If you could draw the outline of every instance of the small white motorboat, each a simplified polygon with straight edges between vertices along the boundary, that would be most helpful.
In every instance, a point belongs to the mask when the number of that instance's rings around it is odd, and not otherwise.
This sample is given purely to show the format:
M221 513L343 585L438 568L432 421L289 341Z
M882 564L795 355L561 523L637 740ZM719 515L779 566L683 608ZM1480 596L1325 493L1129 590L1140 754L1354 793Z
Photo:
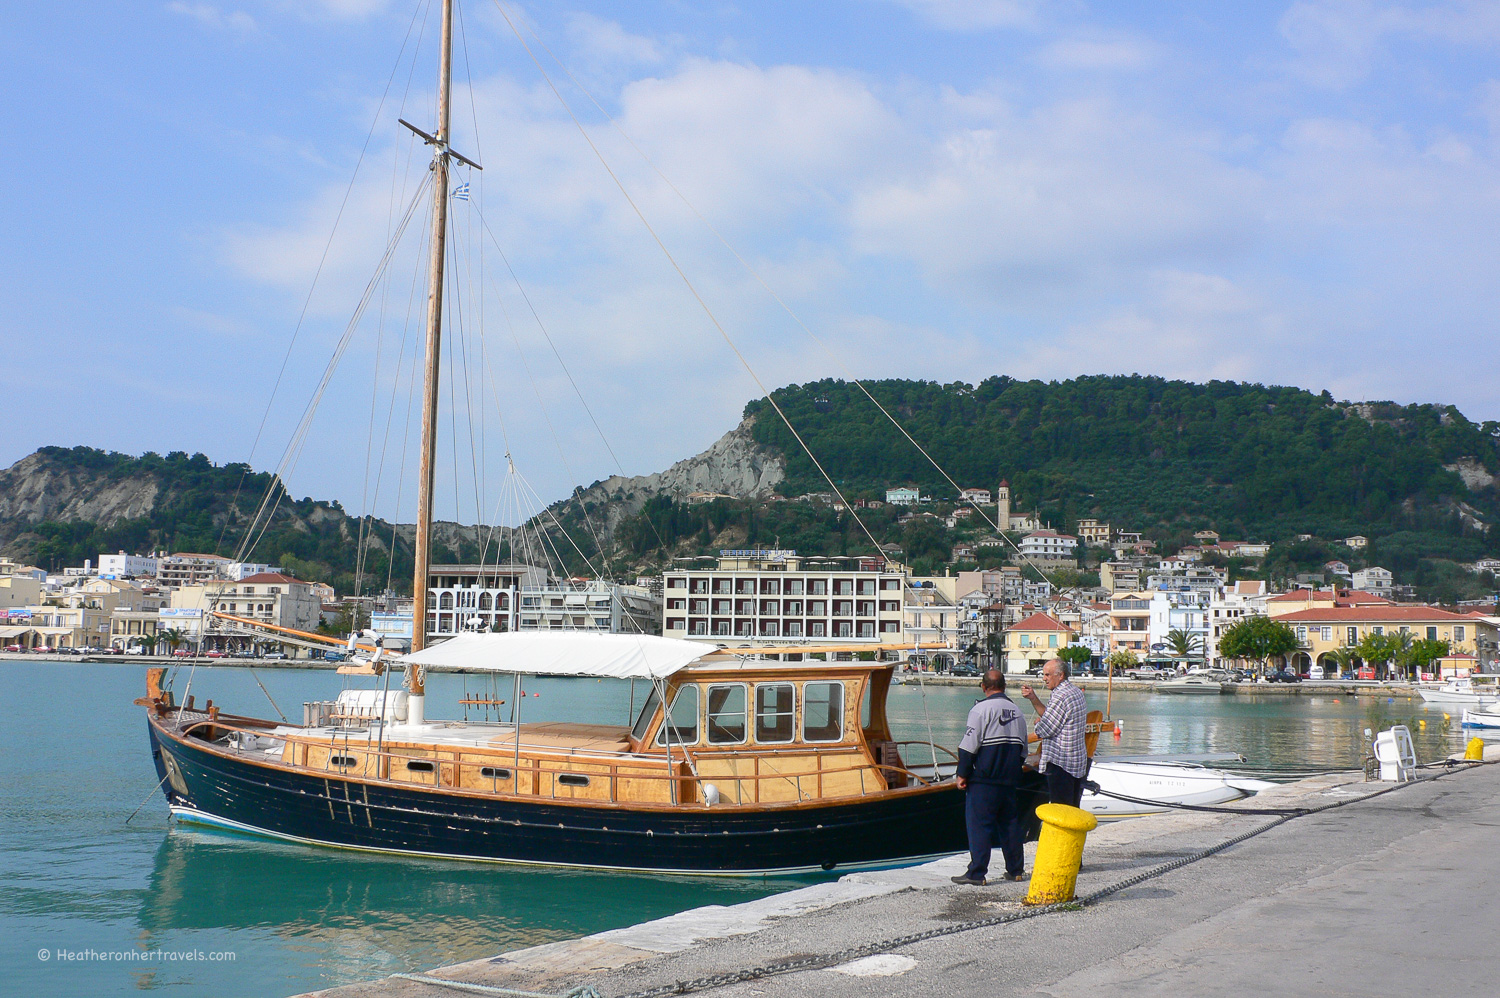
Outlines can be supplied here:
M1226 692L1223 685L1223 680L1210 675L1194 674L1156 683L1152 687L1152 692L1178 694L1220 694Z
M1457 705L1479 707L1500 702L1500 689L1493 684L1475 684L1470 677L1455 677L1438 686L1418 686L1418 692L1424 702L1443 705Z
M1104 791L1151 802L1146 804L1122 800L1085 790L1081 806L1100 820L1113 820L1169 812L1173 805L1218 805L1251 796L1276 784L1204 766L1202 761L1225 761L1240 758L1234 755L1215 754L1203 756L1161 756L1101 757L1094 760L1089 776Z
M1481 707L1465 708L1462 714L1462 726L1491 729L1500 729L1500 703L1493 702Z

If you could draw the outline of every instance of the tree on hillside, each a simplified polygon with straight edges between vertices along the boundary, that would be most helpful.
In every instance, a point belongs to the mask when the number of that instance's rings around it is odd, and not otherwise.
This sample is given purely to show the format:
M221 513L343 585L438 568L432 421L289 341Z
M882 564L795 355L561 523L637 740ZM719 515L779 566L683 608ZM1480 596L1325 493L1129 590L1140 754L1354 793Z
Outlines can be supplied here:
M1295 630L1284 622L1261 616L1253 616L1245 618L1226 628L1219 642L1220 653L1227 658L1255 662L1257 673L1264 673L1267 660L1272 658L1288 656L1300 647Z

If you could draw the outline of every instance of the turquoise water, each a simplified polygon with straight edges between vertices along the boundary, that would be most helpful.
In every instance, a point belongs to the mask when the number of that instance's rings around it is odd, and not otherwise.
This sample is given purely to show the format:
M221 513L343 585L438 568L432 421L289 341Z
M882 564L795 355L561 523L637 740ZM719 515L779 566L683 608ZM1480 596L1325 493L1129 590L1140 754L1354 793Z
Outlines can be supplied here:
M129 703L144 690L144 669L125 665L47 664L0 662L0 700L9 712L0 734L0 993L110 995L162 989L176 996L278 996L444 964L629 924L706 904L734 904L807 882L630 876L400 859L298 847L225 834L169 827L148 754L143 712ZM1443 728L1442 711L1404 700L1389 703L1328 697L1177 697L1117 693L1113 714L1126 720L1121 740L1105 737L1100 750L1110 753L1239 751L1257 768L1300 770L1356 767L1362 754L1362 728L1409 723L1425 760L1458 749L1465 739L1456 724ZM631 709L628 685L588 680L535 680L528 684L524 718L624 721ZM892 690L889 712L898 738L924 738L929 723L938 742L955 746L975 689L910 685ZM192 693L235 711L275 716L248 671L217 668L198 671ZM277 670L257 673L288 715L299 720L302 700L331 698L343 681L331 672ZM459 716L458 697L482 686L474 677L435 675L429 681L429 716ZM56 951L103 953L104 958L63 959ZM125 962L127 953L153 953L154 962ZM186 672L174 680L179 696L185 692Z

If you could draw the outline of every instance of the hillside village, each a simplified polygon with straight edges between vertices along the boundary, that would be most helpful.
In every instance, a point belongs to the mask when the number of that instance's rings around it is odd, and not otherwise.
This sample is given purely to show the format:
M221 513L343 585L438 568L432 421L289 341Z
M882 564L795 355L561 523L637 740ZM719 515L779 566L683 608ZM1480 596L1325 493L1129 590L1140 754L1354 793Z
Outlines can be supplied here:
M769 501L822 506L842 517L883 510L901 527L931 523L960 536L942 573L915 572L899 544L882 544L879 556L817 554L757 546L677 558L660 571L625 582L563 576L556 566L501 563L434 565L428 633L435 642L467 630L586 630L651 633L734 646L836 642L846 647L917 644L912 661L938 670L994 664L1014 673L1034 672L1059 652L1086 669L1149 663L1229 669L1247 664L1220 648L1226 629L1253 616L1281 621L1295 632L1297 648L1269 665L1300 673L1352 674L1368 665L1351 652L1372 637L1405 635L1430 644L1425 672L1500 671L1500 616L1493 596L1443 606L1417 602L1414 588L1380 565L1365 563L1371 540L1359 534L1332 540L1294 536L1292 544L1324 543L1345 556L1281 581L1259 577L1274 545L1201 530L1170 554L1140 532L1085 517L1063 532L1032 513L1017 512L1009 483L1002 479L994 490L976 486L939 500L905 483L887 488L882 499L844 500L834 493L811 493ZM54 572L0 558L0 646L7 651L228 656L314 656L327 646L312 635L346 635L352 626L372 627L398 650L412 635L412 600L389 591L376 595L339 593L328 583L297 578L280 567L188 552L135 554L122 551ZM740 501L727 494L697 491L681 496L687 507ZM1491 584L1499 563L1484 559L1465 567Z

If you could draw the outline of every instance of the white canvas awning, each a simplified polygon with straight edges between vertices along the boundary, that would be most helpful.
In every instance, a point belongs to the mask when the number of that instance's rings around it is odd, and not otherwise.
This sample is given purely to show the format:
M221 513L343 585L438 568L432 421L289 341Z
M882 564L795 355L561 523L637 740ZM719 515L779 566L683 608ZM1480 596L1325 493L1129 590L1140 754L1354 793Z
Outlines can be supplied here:
M668 677L700 658L717 651L716 646L657 636L567 632L515 632L461 635L417 653L401 657L398 661L431 667L555 676L583 676L628 679L660 679Z

